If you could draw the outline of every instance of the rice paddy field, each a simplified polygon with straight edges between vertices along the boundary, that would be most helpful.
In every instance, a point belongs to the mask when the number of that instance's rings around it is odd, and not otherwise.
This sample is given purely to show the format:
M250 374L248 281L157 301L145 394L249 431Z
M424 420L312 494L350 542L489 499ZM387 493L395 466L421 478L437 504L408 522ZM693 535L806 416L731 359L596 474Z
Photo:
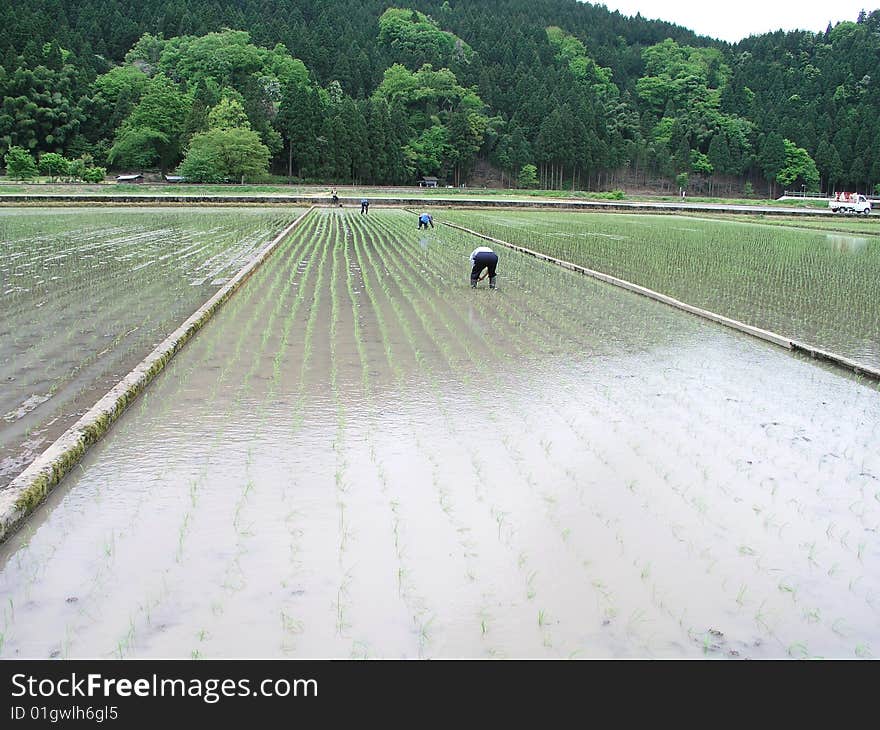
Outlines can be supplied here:
M193 312L301 211L240 209L0 208L0 490L125 374Z
M874 658L880 651L880 390L872 383L625 291L516 253L500 251L497 291L470 290L468 256L480 239L443 227L420 233L411 213L377 210L368 215L316 209L180 353L17 534L0 546L0 657L443 657Z
M876 369L880 366L880 224L874 220L755 221L741 216L721 218L651 215L458 211L449 210L443 218L500 239L621 278L722 315L837 354Z

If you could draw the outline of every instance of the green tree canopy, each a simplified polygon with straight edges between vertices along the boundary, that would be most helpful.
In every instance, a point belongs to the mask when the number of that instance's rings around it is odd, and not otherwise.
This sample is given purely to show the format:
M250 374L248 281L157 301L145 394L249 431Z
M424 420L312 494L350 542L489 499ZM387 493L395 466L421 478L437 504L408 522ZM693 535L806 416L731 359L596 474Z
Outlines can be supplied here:
M118 131L115 142L107 157L113 165L140 169L158 164L163 171L168 169L179 160L183 133L188 112L191 105L191 98L183 93L173 81L163 74L158 74L150 80L140 101Z
M445 159L451 155L452 149L448 142L448 132L444 126L432 126L422 131L418 136L407 143L405 149L406 157L418 175L436 175L440 172Z
M405 123L406 127L405 152L410 165L417 173L434 175L445 172L459 182L466 177L483 142L489 123L484 104L473 88L462 88L453 72L446 68L435 71L429 63L412 73L401 64L395 64L386 71L382 82L374 93L374 99L406 111Z
M230 129L235 128L246 129L250 129L250 123L241 102L234 98L227 97L223 97L218 104L209 111L207 118L207 124L210 129Z
M687 169L696 186L728 184L730 180L698 180L692 166L707 157L715 176L741 176L741 184L765 175L774 186L784 165L784 138L814 158L825 186L863 189L877 182L880 169L880 88L876 69L880 51L880 10L864 12L821 33L797 31L760 34L731 45L700 37L680 26L612 13L600 4L553 0L505 0L503 14L498 3L426 2L413 9L329 0L319 3L207 2L196 5L147 0L131 12L108 0L41 0L0 4L0 21L8 32L0 34L0 153L15 145L38 155L52 151L74 159L86 152L103 165L112 149L114 165L175 164L193 135L209 130L208 114L225 97L239 101L251 127L270 150L273 172L293 170L315 180L397 181L430 162L440 136L446 144L438 174L465 177L473 167L475 139L483 135L476 155L492 162L511 181L524 164L536 162L541 185L603 188L616 178L649 185ZM167 77L190 102L180 131L129 122L155 78ZM291 124L290 87L311 90L317 103L299 116L311 122L303 128ZM777 163L769 174L762 146L770 134L778 135ZM424 134L437 125L445 132ZM405 73L390 72L396 62Z
M759 163L765 178L773 185L777 179L780 172L785 166L786 162L786 146L782 136L775 132L771 132L765 138L761 147L759 158Z
M813 192L818 191L820 178L818 170L814 161L805 149L798 147L788 139L784 140L785 154L784 167L776 174L776 180L785 188L791 188L797 181L805 185L807 191Z
M413 69L419 68L425 64L431 64L435 66L453 66L466 64L470 62L474 54L470 46L452 33L441 30L438 24L426 15L417 11L392 7L387 9L379 19L379 42L389 48L395 60Z
M267 147L263 145L258 134L252 130L237 128L218 128L194 135L191 141L185 158L179 167L178 172L189 181L211 183L233 181L242 182L259 177L267 172L270 153Z
M75 136L84 117L78 105L79 100L77 70L72 64L65 64L55 69L42 65L33 67L19 66L9 73L0 73L0 140L6 146L19 146L35 152L60 152Z
M21 180L27 180L36 177L37 173L37 166L31 154L24 148L17 146L13 146L9 148L4 157L6 168L6 175L12 179Z
M115 105L123 95L136 101L146 88L149 78L144 72L135 66L127 65L116 67L97 77L93 83L93 90L101 95L110 105Z
M525 164L521 168L517 178L518 186L522 188L536 188L539 184L537 176L537 167L532 164Z
M620 96L619 88L612 81L613 71L609 68L600 66L588 55L586 47L579 39L556 26L550 26L545 30L549 42L556 52L556 59L566 64L569 70L575 78L587 84L602 101L609 101Z
M43 153L40 157L38 167L41 173L53 179L58 177L62 177L68 174L70 167L70 162L59 153Z

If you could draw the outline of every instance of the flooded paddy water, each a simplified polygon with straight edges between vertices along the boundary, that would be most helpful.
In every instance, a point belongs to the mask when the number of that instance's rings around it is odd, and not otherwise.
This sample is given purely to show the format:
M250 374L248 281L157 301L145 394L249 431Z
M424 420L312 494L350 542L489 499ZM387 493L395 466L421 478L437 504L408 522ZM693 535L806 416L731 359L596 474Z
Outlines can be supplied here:
M874 657L880 649L880 455L880 394L876 385L635 295L515 253L500 250L498 291L468 288L468 254L480 241L447 228L417 232L414 216L394 210L360 215L321 209L312 215L177 357L19 532L0 547L0 657L21 657Z
M0 208L0 490L8 484L138 362L198 308L300 212L295 210L118 208L25 208Z

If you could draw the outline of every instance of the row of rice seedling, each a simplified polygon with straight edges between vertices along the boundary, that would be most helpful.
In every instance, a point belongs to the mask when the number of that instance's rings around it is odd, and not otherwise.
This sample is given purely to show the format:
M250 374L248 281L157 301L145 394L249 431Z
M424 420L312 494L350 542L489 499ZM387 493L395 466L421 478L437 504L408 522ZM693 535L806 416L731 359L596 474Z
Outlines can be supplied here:
M268 373L269 355L273 354L273 322L283 315L288 332L303 298L295 295L291 284L306 281L320 242L299 233L273 268L274 276L260 298L262 307L254 313L240 331L246 333L246 355L227 363L230 374L229 387L219 398L218 406L223 409L222 419L225 426L213 434L203 462L202 473L209 487L206 517L222 521L222 529L229 537L228 548L222 558L215 561L200 610L193 617L200 628L190 636L196 647L190 652L194 656L209 656L213 653L214 639L227 631L225 624L234 613L236 602L252 600L245 595L248 587L250 544L258 529L259 516L253 505L263 487L254 472L255 454L253 447L244 443L235 450L240 459L230 462L226 449L230 438L236 438L243 425L238 421L265 393L253 393L252 382L262 373ZM248 424L250 439L257 441L266 422L266 406L258 409L252 422ZM213 484L218 466L227 470L231 482L226 490L218 491ZM297 621L281 609L282 623L289 631L297 626ZM273 366L269 389L277 388L282 372ZM181 566L181 585L191 569ZM196 555L187 555L187 562L202 563ZM197 536L203 544L207 525ZM295 528L291 528L291 538L295 540ZM304 259L308 262L304 268L299 266ZM209 549L201 543L199 551Z
M503 537L505 542L510 541L510 533L515 531L508 519L509 513L496 504L490 504L489 511L498 528L499 540ZM544 643L548 648L552 645L552 641L549 637L549 632L548 628L551 623L547 616L545 611L539 611L539 615L543 618L537 623L544 633ZM525 474L523 480L526 485L534 484L534 477L530 474ZM535 573L533 571L528 574L533 586ZM482 469L481 465L475 464L479 477ZM503 433L500 438L507 443L509 438ZM493 431L497 431L497 424L493 423ZM520 559L524 561L524 553L520 552ZM491 420L492 410L487 408ZM480 493L480 499L484 498L484 494ZM529 593L533 593L533 587L529 589ZM509 482L505 490L509 491Z
M436 494L436 504L445 516L462 556L462 567L467 584L479 596L472 600L472 645L476 645L477 629L486 654L490 656L503 655L504 649L496 644L496 607L505 595L509 601L517 591L515 585L504 586L502 590L492 584L493 567L499 558L503 561L506 545L495 545L492 537L497 530L500 540L502 533L501 513L491 504L486 510L480 481L484 468L478 456L472 453L462 466L472 469L472 496L461 492L443 475L447 459L437 453L435 443L446 440L455 451L468 452L468 444L460 440L439 383L451 373L461 372L461 378L466 387L473 385L471 372L476 364L485 362L485 349L492 349L494 342L482 342L473 320L465 321L458 316L459 305L446 299L450 288L438 288L436 279L426 279L425 274L433 269L433 264L417 272L412 271L407 236L402 235L401 224L407 219L398 217L393 228L386 228L386 235L373 238L378 252L404 296L412 304L421 327L417 335L419 342L433 341L441 361L426 359L424 375L433 400L432 409L443 416L443 430L421 437L415 428L414 440L425 464L429 464L431 486ZM441 609L436 618L437 631L448 627L447 612ZM414 580L425 580L416 574ZM483 543L488 536L489 546Z
M239 490L231 509L232 549L218 567L215 580L209 588L206 599L210 601L210 615L205 615L201 623L207 635L199 640L199 656L218 655L216 636L221 638L231 629L240 604L254 600L248 589L251 577L260 558L255 558L253 545L261 529L263 510L259 504L267 498L285 505L286 561L279 581L286 591L296 581L299 572L298 543L301 537L300 521L295 507L287 506L286 485L282 482L277 493L259 478L256 448L266 439L265 430L272 428L276 394L284 390L284 369L281 365L296 334L307 339L304 351L308 349L309 331L295 326L308 298L307 284L316 276L311 302L313 308L317 304L332 231L307 226L295 233L296 248L288 247L295 255L285 257L284 267L272 267L279 272L279 291L264 293L264 301L273 302L272 310L256 321L251 341L258 341L246 370L240 364L236 367L235 394L225 398L227 427L217 434L215 458L221 463L229 463L229 455L222 452L231 439L246 433L248 438L235 448L240 462L230 464L232 483L238 483ZM304 628L291 602L283 602L274 618L279 622L281 638L271 651L285 653L294 650L296 637ZM250 411L254 414L247 424L241 423L242 416ZM259 390L253 391L250 386L252 380L261 383ZM283 318L283 326L279 328L274 322Z
M471 454L471 464L475 478L473 479L474 497L467 515L473 521L473 507L483 505L484 520L491 526L488 531L484 529L483 534L496 532L502 553L507 551L507 561L512 568L514 563L510 549L514 526L508 520L509 513L493 499L487 500L486 484L486 466L478 456ZM464 371L485 369L488 355L498 357L500 353L495 338L488 338L486 343L489 353L483 348L478 356L467 343L472 337L474 342L481 342L483 333L468 331L466 323L457 322L453 325L444 321L446 331L460 332L465 323L463 346L470 361L464 364ZM431 458L429 447L424 446L429 455L429 460L432 464L432 479L435 483L440 497L439 501L445 512L450 512L450 505L463 502L461 495L449 496L451 491L443 482L439 469L437 457ZM486 546L470 539L465 546L471 564L468 568L468 576L475 581L492 574L492 568L484 566L481 571L478 567L481 553L489 552ZM491 638L495 635L496 611L491 601L478 611L481 635ZM450 416L448 407L443 407L441 399L437 409L444 413L448 438L460 448L466 448L465 443L457 432ZM383 239L396 247L391 254L391 260L404 260L405 245L397 232ZM547 620L539 620L533 625L542 635L542 642L546 648L552 647ZM478 388L475 395L479 403L478 408L485 408L488 417L496 428L493 410ZM431 283L434 290L428 300L436 298L441 300L449 296L450 287L440 287L434 279ZM462 368L462 363L450 359L447 353L444 368ZM430 334L438 328L428 320L425 327L426 336L437 336ZM441 310L447 317L456 313L454 304ZM489 645L488 655L499 655L499 648ZM474 530L464 523L459 529L471 534ZM516 561L517 568L524 564L524 552ZM535 598L533 588L529 596L529 591L525 591L528 600ZM411 277L405 272L401 280L405 281ZM539 617L546 618L544 612L538 610ZM461 266L456 260L452 266ZM533 582L535 573L530 574ZM466 378L471 385L471 378ZM436 312L438 308L431 307Z
M396 610L407 615L408 627L406 636L400 638L420 656L430 655L437 617L437 606L428 598L424 586L419 584L418 563L413 551L418 547L419 523L423 512L414 505L421 503L422 493L399 467L401 455L390 449L382 425L389 422L378 413L377 399L392 397L399 401L399 397L384 388L374 392L371 404L373 412L369 425L369 460L375 471L383 499L385 514L390 524L388 537L393 551L395 587L400 605ZM420 337L407 302L395 286L387 263L380 258L373 226L368 221L351 220L355 253L359 266L360 278L371 307L371 313L382 339L382 349L397 393L404 393L412 387L408 385L415 372L423 376L426 365L425 342ZM395 422L411 433L416 427L411 418L400 423L404 410L398 405L392 409ZM375 646L375 641L370 642L360 639L363 646ZM361 585L360 590L362 595L366 586Z
M43 448L183 320L280 229L296 212L215 212L102 210L46 214L44 210L6 210L0 216L0 226L5 232L0 258L4 278L24 284L0 297L5 316L0 334L0 379L5 384L0 397L0 454L5 466L0 472L0 486L8 482Z
M384 263L391 272L405 297L412 302L422 327L418 333L419 341L434 339L438 353L443 353L445 360L439 367L431 367L432 359L427 359L429 371L426 383L437 384L437 378L449 378L449 372L461 371L461 379L471 384L468 371L484 369L487 362L485 349L477 356L467 342L480 343L487 334L473 327L474 319L450 323L449 316L455 318L461 303L439 308L434 302L449 298L450 286L438 287L436 279L424 280L426 273L449 268L438 266L434 256L428 266L416 272L409 269L411 254L407 255L405 238L401 233L401 226L407 218L397 217L396 223L376 245ZM430 442L425 442L416 435L416 444L426 452L426 459L431 465L432 481L438 493L438 503L460 533L492 537L497 532L499 543L497 556L483 570L473 567L486 559L480 554L492 552L492 544L480 546L469 537L461 544L469 561L466 574L470 581L479 581L497 572L497 560L506 561L513 570L521 565L520 561L510 560L508 527L504 512L493 503L485 504L485 495L482 483L487 476L485 466L478 457L472 455L470 467L474 470L474 496L470 501L471 510L453 510L453 506L464 501L464 494L454 494L453 483L444 484L438 470L446 461L432 452L431 447L439 440L435 429ZM485 638L495 634L493 628L495 611L492 602L473 612L479 619L481 635ZM460 449L467 449L467 442L460 441L451 424L448 408L443 404L442 393L437 392L436 411L444 415L444 422L449 428L447 437ZM468 354L469 362L462 363L444 343L444 336L437 331L459 332L459 344ZM461 513L473 520L476 512L484 512L481 522L486 526L478 533L469 525L461 523ZM491 336L485 344L490 352L498 350L498 340ZM430 307L433 318L420 313L422 299ZM453 270L461 268L466 256L459 253L458 260L453 263ZM498 655L499 648L490 646L487 650L490 655ZM546 629L548 622L541 621L533 626ZM504 585L504 593L515 589L515 585ZM474 394L475 400L484 401L478 389ZM486 402L486 412L491 420L493 412ZM409 281L415 289L409 288Z
M275 274L259 299L263 305L240 330L246 355L227 362L223 372L229 372L228 386L219 397L219 408L223 410L224 426L212 435L209 449L204 457L202 473L208 488L209 509L207 513L223 521L223 531L229 535L229 549L223 559L217 560L205 598L211 608L200 618L193 656L211 654L211 639L218 634L223 635L223 622L230 606L247 586L247 565L248 543L254 534L256 521L250 507L260 483L253 473L254 454L252 448L243 444L238 451L241 455L238 463L230 462L224 448L228 439L238 433L240 413L248 411L250 402L257 402L259 397L252 393L252 383L259 372L267 372L265 361L273 348L267 335L273 331L272 324L281 314L289 324L288 309L293 291L289 288L299 268L294 266L303 254L303 241L291 246L273 269ZM213 484L218 463L229 465L231 485L219 493ZM250 429L258 430L266 420L259 411ZM273 368L272 385L281 373ZM186 560L200 562L189 554ZM241 347L236 347L236 356L243 352Z
M867 236L875 236L880 235L876 219L827 217L813 218L777 216L767 216L753 213L747 214L713 213L709 211L703 211L698 214L701 219L714 219L726 221L738 221L749 224L758 223L769 226L780 226L833 233L851 234L854 238L863 234Z
M678 216L644 216L577 213L519 213L447 211L446 218L492 236L642 285L686 302L875 367L880 366L880 307L874 289L880 270L880 238L875 230L858 239L841 242L841 235L799 227L759 224L735 220L701 219Z

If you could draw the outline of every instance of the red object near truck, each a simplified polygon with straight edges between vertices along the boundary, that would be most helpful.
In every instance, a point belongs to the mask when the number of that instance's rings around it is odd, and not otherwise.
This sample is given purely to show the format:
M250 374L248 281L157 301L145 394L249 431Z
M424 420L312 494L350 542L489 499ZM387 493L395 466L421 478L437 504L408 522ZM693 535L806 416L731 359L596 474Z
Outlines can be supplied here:
M849 192L838 192L829 202L829 206L833 213L853 213L866 215L870 214L872 207L871 202L864 196L857 193Z

